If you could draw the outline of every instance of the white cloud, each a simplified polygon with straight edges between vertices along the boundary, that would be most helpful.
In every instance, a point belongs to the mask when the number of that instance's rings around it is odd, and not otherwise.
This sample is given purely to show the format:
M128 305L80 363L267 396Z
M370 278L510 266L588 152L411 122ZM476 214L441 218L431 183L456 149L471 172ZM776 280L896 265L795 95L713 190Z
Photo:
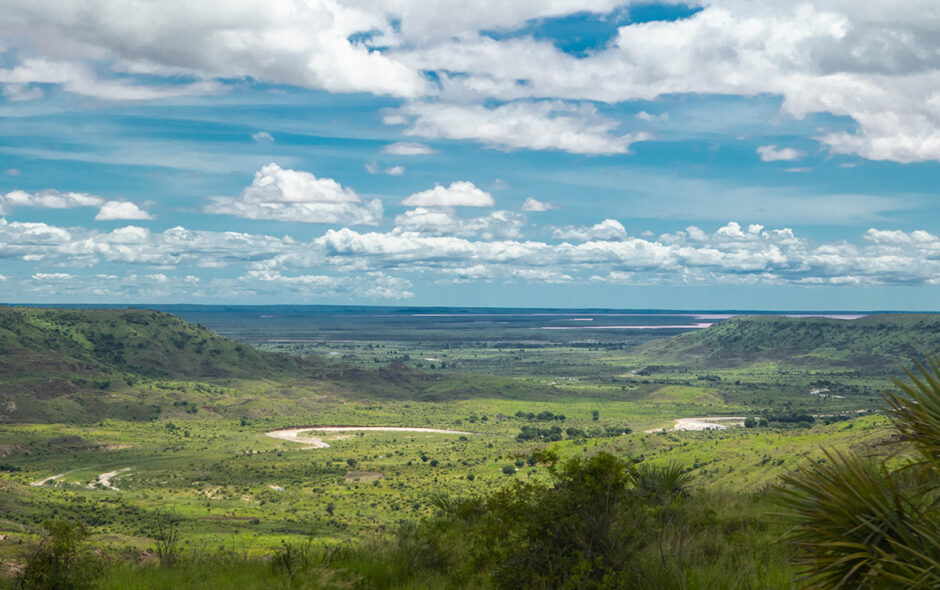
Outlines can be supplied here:
M308 172L283 169L274 162L263 167L256 173L252 184L245 188L237 198L227 197L211 197L204 211L208 213L232 215L250 219L267 219L294 222L343 224L352 225L375 225L382 218L383 207L379 198L363 204L359 196L352 190L329 178L319 178Z
M81 207L90 207L101 206L106 201L100 197L83 193L67 192L63 193L53 189L49 189L33 193L17 190L5 194L0 194L0 215L10 215L15 207L28 207L48 209L69 209Z
M600 240L622 240L626 239L627 235L625 228L620 222L612 219L605 219L605 220L590 227L579 226L571 226L563 228L556 228L553 232L553 238L557 240L570 240L577 241Z
M356 276L342 276L322 274L285 275L278 271L266 270L251 270L237 280L241 283L262 290L273 290L279 297L283 297L285 292L299 294L307 297L314 296L327 296L332 297L353 295L374 300L406 300L413 297L414 293L408 290L412 283L406 279L388 276L380 272L371 272Z
M269 132L265 131L260 131L252 134L252 140L259 144L270 143L274 143L274 138Z
M782 161L792 161L803 157L805 153L796 149L787 147L778 149L776 145L765 145L757 148L756 153L760 155L761 160L765 162Z
M434 149L424 144L409 142L395 142L384 147L383 152L390 154L402 156L407 156L426 155L436 153ZM395 124L396 119L385 117L386 122L393 121L388 124ZM401 120L400 124L404 124L405 120Z
M68 92L106 100L129 101L163 99L199 94L216 94L223 91L223 85L212 81L202 81L189 84L170 84L158 86L148 85L144 83L136 84L123 78L101 79L91 66L67 59L59 60L52 60L41 58L27 58L13 68L0 69L0 83L3 87L3 94L14 100L37 100L44 96L42 89L34 84L59 84Z
M542 212L554 209L556 208L551 203L540 201L530 196L526 198L521 207L522 211L531 212Z
M507 149L559 150L580 154L627 154L632 143L649 139L649 134L639 133L618 135L616 131L619 123L615 120L601 116L594 105L589 103L571 104L560 101L538 101L534 102L514 102L491 108L480 105L472 105L424 102L414 103L401 107L397 112L411 124L403 133L425 137L479 141L492 148Z
M72 275L67 273L35 273L32 277L33 280L42 281L63 281L72 279Z
M20 175L21 171L18 169L14 168L10 168L5 170L4 169L4 174L10 176L16 176Z
M664 122L669 120L669 113L662 113L658 115L652 114L645 111L639 111L635 116L637 119L648 122Z
M394 166L388 167L384 170L385 174L393 176L400 176L404 174L405 170L404 166L397 165L399 166Z
M710 232L693 226L655 238L623 236L605 241L589 233L599 227L617 229L613 222L584 229L586 241L552 243L525 239L519 234L525 219L517 213L498 211L476 218L463 219L439 210L417 209L398 217L399 226L389 232L358 232L350 228L332 229L309 241L235 232L196 231L178 227L157 233L133 225L107 232L0 220L0 259L27 261L34 267L29 282L59 281L68 293L127 295L190 294L251 298L289 293L299 297L325 296L404 299L414 292L409 277L420 275L431 281L457 282L497 280L538 283L592 281L644 284L928 285L936 283L940 272L940 238L933 232L871 228L857 241L814 242L787 228L767 229L761 225L730 222ZM2 283L4 292L43 295L15 276ZM93 268L97 265L108 266L82 274L72 269ZM138 273L130 271L134 266L147 269ZM214 269L210 275L200 277L205 269Z
M428 83L421 73L362 42L349 40L354 34L373 31L393 42L394 31L387 14L380 6L358 7L353 5L319 1L306 2L246 0L235 5L225 2L202 2L195 4L179 0L133 6L114 0L84 0L55 8L25 0L5 1L0 33L24 39L32 52L42 53L55 59L28 58L10 70L0 71L0 83L60 83L67 91L114 100L146 98L217 91L220 85L210 80L251 78L274 84L287 84L336 92L368 92L406 97L428 93ZM167 83L147 86L120 78L98 79L88 61L100 61L119 74L134 76L191 77L201 79L192 84Z
M98 214L96 215L95 220L151 220L156 218L154 216L134 203L123 201L109 201L103 204Z
M402 205L417 207L490 207L494 205L493 197L488 193L476 187L472 182L464 181L455 181L447 187L438 185L431 189L413 194L402 201Z
M519 237L526 218L516 213L505 211L495 211L485 216L470 218L459 218L441 209L430 209L419 207L396 217L393 233L411 233L427 235L479 236L487 240Z
M0 86L9 99L39 99L45 84L56 84L69 92L111 100L147 100L224 91L235 80L251 80L338 92L367 92L418 101L385 118L389 124L407 123L414 135L478 141L502 149L557 149L586 154L623 153L644 135L623 135L590 104L574 105L562 101L622 102L636 100L653 101L665 95L771 95L783 97L783 112L798 118L817 111L854 119L854 131L820 130L818 140L833 152L904 162L940 159L940 65L940 18L932 0L913 0L894 4L840 0L758 2L731 0L695 2L701 9L689 18L626 24L602 47L581 57L563 52L549 40L513 34L497 40L479 31L515 31L531 20L589 11L605 17L625 4L616 0L495 2L491 0L469 0L458 4L428 0L328 1L247 0L237 3L167 1L140 5L111 0L80 0L52 5L32 0L6 0L0 34L15 44L17 62L0 71ZM643 111L638 115L643 122L658 116Z
M850 117L859 125L856 132L822 132L819 140L834 152L907 162L940 158L940 100L936 96L940 73L935 57L940 49L940 17L929 0L917 0L896 5L850 2L842 0L759 2L720 0L702 3L702 10L685 19L623 25L605 48L581 58L562 52L548 40L519 37L497 40L481 35L467 35L409 51L403 61L441 75L444 97L457 102L463 96L477 101L546 98L616 102L635 100L651 101L665 95L706 94L753 96L763 94L783 96L783 113L799 118L815 111Z

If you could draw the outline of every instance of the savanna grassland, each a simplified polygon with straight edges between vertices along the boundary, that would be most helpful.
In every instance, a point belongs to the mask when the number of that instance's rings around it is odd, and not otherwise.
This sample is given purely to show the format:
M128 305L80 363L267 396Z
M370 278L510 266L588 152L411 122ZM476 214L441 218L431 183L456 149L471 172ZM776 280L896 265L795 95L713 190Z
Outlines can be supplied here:
M260 325L244 311L241 320L213 326L213 316L190 317L194 324L158 311L0 308L0 555L7 584L22 584L43 539L55 539L54 523L69 523L96 574L76 581L89 587L551 587L789 588L795 584L794 552L772 496L781 476L826 458L825 449L854 451L902 465L911 454L880 409L881 395L902 365L940 347L940 317L888 315L849 320L766 316L731 318L705 330L542 330L544 319L473 317L472 329L396 317L325 318L312 329L288 320ZM273 438L266 433L282 428L329 425L448 429L461 433L347 431L315 433L328 448ZM587 515L552 533L570 515L595 514L598 474L625 489L619 510L584 531ZM673 431L676 418L734 417L723 430ZM554 535L608 539L603 549L547 543ZM536 540L554 549L556 558L518 553ZM572 551L582 560L554 571ZM555 510L550 526L541 522L543 510ZM198 320L240 340L221 337Z

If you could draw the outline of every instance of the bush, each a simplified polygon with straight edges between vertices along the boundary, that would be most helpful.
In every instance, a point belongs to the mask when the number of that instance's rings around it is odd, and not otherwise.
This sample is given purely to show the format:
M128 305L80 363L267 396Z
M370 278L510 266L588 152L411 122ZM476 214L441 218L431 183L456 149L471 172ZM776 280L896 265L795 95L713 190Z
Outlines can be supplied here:
M27 559L26 563L17 580L19 588L26 590L79 590L92 587L97 567L96 561L86 550L87 529L81 524L65 519L44 521L42 537Z
M790 541L800 551L796 563L804 569L807 588L900 588L931 589L940 588L940 507L936 501L940 484L940 359L931 355L928 359L929 369L917 363L919 376L905 369L910 382L894 381L900 391L885 393L889 418L905 440L911 442L921 456L917 462L896 467L854 454L827 452L825 461L804 466L783 478L783 484L778 490L778 501L787 511L784 517L792 527Z

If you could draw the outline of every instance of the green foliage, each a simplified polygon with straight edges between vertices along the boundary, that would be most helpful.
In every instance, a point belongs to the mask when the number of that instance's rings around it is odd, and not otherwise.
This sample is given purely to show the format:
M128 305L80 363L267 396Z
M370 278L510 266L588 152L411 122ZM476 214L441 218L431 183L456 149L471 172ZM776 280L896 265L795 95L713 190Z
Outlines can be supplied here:
M894 378L893 381L900 391L896 392L886 392L885 397L888 407L888 414L894 425L904 438L913 443L921 454L925 463L936 468L940 467L940 358L936 355L927 356L928 368L919 363L915 363L918 371L919 377L906 368L904 370L910 380L910 384Z
M793 525L790 540L802 550L797 562L804 568L805 587L814 589L835 588L940 588L940 505L937 498L940 440L940 363L935 355L928 359L929 369L917 363L920 378L905 370L912 383L895 380L900 392L887 392L888 413L895 427L922 454L919 462L892 468L885 461L878 462L853 454L833 452L826 454L826 461L805 466L784 477L779 492L779 503L788 510L784 518Z
M41 539L27 559L24 567L17 580L18 587L24 590L79 590L90 587L94 579L97 565L86 549L87 529L79 523L63 519L43 522L43 531Z
M931 511L922 495L903 489L901 474L887 470L885 466L855 455L827 453L827 463L814 463L784 477L780 503L789 510L787 518L794 526L790 539L803 551L796 563L805 568L806 587L815 589L840 588L940 588L940 528L935 510Z
M675 496L687 496L693 479L692 475L678 462L672 461L664 464L654 465L647 463L641 463L637 465L631 465L631 474L634 486L634 491L648 500L654 500L660 503L667 503Z

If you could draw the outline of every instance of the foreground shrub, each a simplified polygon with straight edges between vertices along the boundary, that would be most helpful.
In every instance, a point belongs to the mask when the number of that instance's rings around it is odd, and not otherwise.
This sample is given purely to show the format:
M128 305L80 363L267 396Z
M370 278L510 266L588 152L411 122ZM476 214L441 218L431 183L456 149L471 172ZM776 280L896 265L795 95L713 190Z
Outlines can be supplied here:
M94 580L98 563L86 550L87 531L82 524L63 519L45 521L41 538L28 557L25 564L16 581L17 586L24 590L79 590L90 587Z
M883 460L878 462L854 454L826 453L826 462L808 465L785 477L779 490L779 503L786 509L785 520L791 524L790 541L801 551L795 563L803 568L802 583L809 589L850 588L875 589L889 588L940 589L940 512L937 501L940 460L940 364L936 356L930 356L927 367L917 363L918 374L905 370L910 382L894 381L900 391L885 393L890 419L905 441L911 443L920 455L919 460L891 469Z

